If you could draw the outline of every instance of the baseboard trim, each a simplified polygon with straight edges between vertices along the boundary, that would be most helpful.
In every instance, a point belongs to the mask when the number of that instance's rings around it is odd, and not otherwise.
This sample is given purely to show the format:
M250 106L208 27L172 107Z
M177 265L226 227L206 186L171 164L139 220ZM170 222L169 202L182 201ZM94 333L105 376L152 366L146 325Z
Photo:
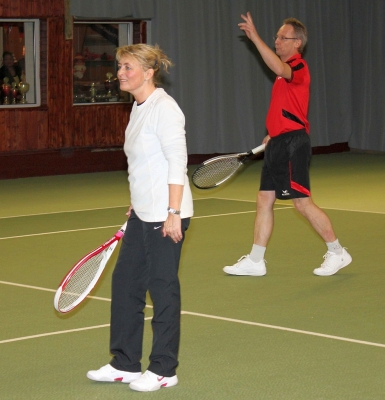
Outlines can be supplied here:
M124 153L122 149L75 149L68 148L60 150L33 152L7 153L0 154L0 179L9 179L42 176L100 172L124 170L127 168L127 161Z

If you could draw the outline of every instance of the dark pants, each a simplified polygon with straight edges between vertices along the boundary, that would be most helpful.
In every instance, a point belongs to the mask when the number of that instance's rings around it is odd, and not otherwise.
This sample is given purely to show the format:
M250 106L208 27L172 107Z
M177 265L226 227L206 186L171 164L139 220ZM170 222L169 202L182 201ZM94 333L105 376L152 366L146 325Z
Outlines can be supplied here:
M152 322L153 334L153 341L148 370L158 375L171 377L175 375L175 371L178 364L178 355L180 336L180 315L181 309L180 288L178 274L179 262L183 240L176 244L168 237L162 237L162 228L163 222L156 223L142 222L132 210L128 223L112 278L111 326L110 331L110 352L114 356L110 364L117 369L132 372L141 372L142 347L144 324L144 310L146 303L146 292L149 291L154 306ZM190 219L182 219L182 228L183 236L189 225Z

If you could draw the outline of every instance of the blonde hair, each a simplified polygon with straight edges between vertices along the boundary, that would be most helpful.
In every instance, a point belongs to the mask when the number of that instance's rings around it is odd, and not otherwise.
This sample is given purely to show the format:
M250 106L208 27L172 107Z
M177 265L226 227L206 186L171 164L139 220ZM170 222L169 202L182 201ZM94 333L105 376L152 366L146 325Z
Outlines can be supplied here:
M169 67L173 66L172 62L166 55L159 47L158 45L153 46L146 44L134 44L119 47L116 51L116 58L118 62L124 57L129 56L135 58L142 67L145 72L149 69L154 69L153 82L156 87L161 83L161 72L162 68L167 73Z

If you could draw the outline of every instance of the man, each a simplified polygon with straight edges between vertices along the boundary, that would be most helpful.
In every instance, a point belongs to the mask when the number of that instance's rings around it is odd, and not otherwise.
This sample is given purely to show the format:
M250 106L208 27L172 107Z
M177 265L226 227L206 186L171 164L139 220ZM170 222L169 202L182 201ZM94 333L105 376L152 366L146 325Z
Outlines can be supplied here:
M250 12L241 16L244 21L238 25L255 45L265 63L277 76L272 91L272 96L266 122L268 134L263 141L266 145L264 165L262 171L260 188L257 198L257 212L254 229L254 243L250 254L240 258L236 264L223 268L227 274L236 275L262 276L266 274L264 255L273 229L274 219L273 207L276 199L284 200L291 199L295 207L310 223L313 228L326 243L328 250L320 267L313 270L315 275L324 276L331 276L353 261L350 255L339 243L329 218L311 199L309 169L311 154L311 149L309 137L309 123L307 118L309 99L310 76L306 62L302 58L302 53L307 41L307 30L301 22L293 18L286 19L275 37L275 54L261 39L255 27Z

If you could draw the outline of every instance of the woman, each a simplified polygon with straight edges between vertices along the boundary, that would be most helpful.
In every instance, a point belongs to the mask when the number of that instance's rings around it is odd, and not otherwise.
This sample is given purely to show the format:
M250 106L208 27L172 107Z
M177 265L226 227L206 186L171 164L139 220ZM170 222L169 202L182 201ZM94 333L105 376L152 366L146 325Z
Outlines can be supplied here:
M180 289L178 275L179 260L184 236L193 213L193 203L187 175L187 154L184 125L184 116L177 104L164 90L158 87L161 69L168 70L172 63L157 46L138 44L117 48L119 89L131 93L135 99L125 137L124 151L127 155L131 202L128 213L129 219L112 280L112 290L110 348L113 359L109 364L95 371L89 371L87 377L92 380L112 382L117 381L129 383L131 389L139 391L153 391L163 387L171 387L178 383L176 372L180 334ZM152 299L154 315L152 319L153 341L150 363L145 373L141 375L141 365L145 299L148 290Z
M15 64L14 62L14 58L12 53L8 51L4 51L2 58L3 62L2 60L3 65L0 69L0 79L3 83L4 78L7 77L8 79L8 83L11 84L14 82L17 84L21 81L21 77L22 71L19 65Z

